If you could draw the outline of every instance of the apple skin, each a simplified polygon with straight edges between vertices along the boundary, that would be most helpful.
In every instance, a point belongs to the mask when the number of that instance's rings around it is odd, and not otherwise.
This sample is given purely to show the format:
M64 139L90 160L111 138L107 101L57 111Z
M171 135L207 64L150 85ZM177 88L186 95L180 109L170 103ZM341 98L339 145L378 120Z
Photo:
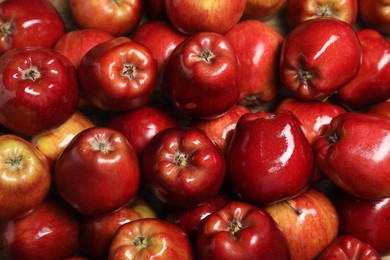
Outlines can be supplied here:
M350 235L339 235L331 244L326 247L316 259L319 260L328 260L335 259L344 260L355 259L376 260L380 260L381 258L377 251L370 245L361 241L354 237Z
M243 15L243 19L252 19L263 20L261 21L267 20L276 14L283 8L286 3L286 0L247 0L247 2Z
M261 105L269 102L275 99L280 85L279 72L278 68L280 57L280 51L284 39L282 35L269 25L258 20L246 20L238 23L231 28L225 35L233 47L237 56L238 66L238 84L241 91L238 103L245 105Z
M30 142L14 134L4 134L0 136L0 168L1 172L0 185L0 216L0 222L6 220L22 217L30 213L43 202L49 192L51 184L51 174L49 164L47 159L41 152L34 148Z
M364 29L358 31L356 33L362 47L362 62L359 71L353 80L338 90L336 97L339 103L350 108L352 110L361 110L377 103L383 102L390 98L390 89L387 84L390 80L390 60L388 56L390 51L390 43L384 35L373 29Z
M65 34L65 24L57 10L50 1L44 0L8 0L0 2L0 19L1 23L0 38L0 54L12 48L37 47L51 48L60 37Z
M52 48L66 57L70 60L77 70L84 55L93 47L100 43L113 39L114 37L113 35L103 30L99 29L79 29L73 30L67 32L56 42Z
M372 106L369 110L369 112L372 112L382 114L386 116L390 117L390 100L387 101L378 103Z
M137 27L141 20L142 16L142 0L126 0L122 1L102 0L70 0L70 9L73 18L80 29L98 29L103 30L115 36L124 36L130 33L133 29Z
M313 146L316 156L317 165L322 172L339 187L345 191L357 197L369 199L381 199L386 197L390 197L390 181L387 177L390 173L390 118L380 114L372 113L347 112L333 118L323 135L316 140Z
M93 105L102 110L109 111L126 111L140 107L148 103L152 96L157 78L157 66L156 61L147 47L127 37L116 37L111 40L106 41L95 46L86 53L82 60L78 69L78 75L81 89L86 97Z
M197 237L197 242L196 247L198 259L206 260L229 259L233 260L254 259L289 259L289 250L286 238L279 227L269 214L265 210L240 201L232 201L206 217L202 222Z
M78 133L88 128L96 126L95 123L84 114L76 110L73 115L66 121L58 127L48 132L43 133L32 136L29 140L33 146L43 154L48 160L51 168L53 168L57 159L62 152L65 148L72 140Z
M165 9L169 20L177 30L185 34L191 35L203 32L213 32L223 34L233 27L241 18L244 12L246 6L247 0L239 0L233 1L217 0L213 1L203 0L194 1L190 0L183 0L179 1L171 0L165 0Z
M91 258L97 260L101 259L102 260L107 259L110 245L112 240L120 226L126 223L143 218L157 218L157 214L149 203L139 196L136 196L128 205L112 213L101 216L82 216L80 223L80 245L83 251Z
M330 17L338 19L354 27L358 14L358 0L343 0L339 1L327 0L287 0L287 4L286 13L288 23L290 28L293 28L299 24L306 20L319 18L322 17Z
M193 251L188 237L184 231L175 225L161 219L149 218L143 218L122 225L118 230L110 246L108 260L121 259L127 258L128 259L170 259L191 260L195 259Z
M169 205L184 208L190 208L198 206L214 196L218 193L224 182L226 171L226 161L221 151L202 130L196 128L182 127L175 127L162 130L156 134L145 148L142 154L141 161L141 166L143 181L146 187L159 199Z
M385 34L390 34L390 18L388 14L388 7L390 3L389 0L358 0L359 7L359 11L358 16L368 27L378 31Z
M52 198L48 198L32 213L22 218L10 220L3 223L2 232L2 238L4 247L4 251L9 259L24 259L61 260L67 257L73 256L79 248L79 225L77 215L70 207L61 200Z
M170 101L182 112L188 116L196 118L210 119L218 117L224 114L237 103L240 93L240 89L237 83L238 74L237 65L237 58L234 49L227 38L221 34L210 32L201 32L187 38L173 50L167 61L165 69L163 90Z
M303 132L299 121L290 111L282 111L276 114L267 112L260 110L260 111L243 115L238 121L229 146L227 154L227 167L229 182L235 194L244 201L258 206L262 206L292 197L296 196L307 189L311 180L314 168L314 157L312 149Z
M282 47L280 63L280 74L282 82L285 87L292 95L304 100L314 100L327 98L340 88L352 80L356 75L359 70L361 61L361 46L354 30L350 25L335 18L318 18L307 20L290 30L283 43Z
M48 48L25 47L27 48L15 48L7 51L0 58L0 92L2 93L0 107L0 123L14 133L31 136L57 127L69 119L76 109L79 101L79 88L75 70L73 66L67 58Z
M305 192L294 198L269 205L264 208L272 217L280 227L287 239L289 244L291 260L310 259L314 259L337 237L338 229L338 215L335 207L331 200L323 193L313 188L309 188Z
M390 255L390 239L389 235L390 229L390 222L388 221L390 217L390 197L378 200L371 200L361 199L346 193L342 193L338 198L335 204L339 217L340 224L339 225L339 233L343 235L351 235L375 248L381 256Z
M125 136L118 131L106 127L96 126L82 131L72 139L72 140L57 159L54 170L54 184L59 194L71 205L79 212L84 215L101 215L113 212L124 206L135 197L139 189L140 183L140 169L138 159L133 149L126 140Z
M192 119L190 122L190 127L194 127L203 130L211 140L215 142L226 156L228 147L238 120L243 115L247 113L251 113L251 110L247 107L243 105L238 104L229 109L223 116L213 119Z

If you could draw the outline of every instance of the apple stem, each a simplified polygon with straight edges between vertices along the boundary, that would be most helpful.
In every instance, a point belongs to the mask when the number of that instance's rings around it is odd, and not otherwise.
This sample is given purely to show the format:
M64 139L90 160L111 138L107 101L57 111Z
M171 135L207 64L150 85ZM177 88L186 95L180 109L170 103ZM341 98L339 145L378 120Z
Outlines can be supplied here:
M137 72L136 67L132 64L125 64L123 69L122 71L122 75L129 77L132 80L134 80L137 74Z
M9 168L12 172L20 170L23 168L23 157L22 155L18 155L13 157L9 156L8 156L5 162L5 163Z
M0 31L2 35L6 35L6 36L14 34L15 30L13 24L11 22L7 22L5 23L1 23L0 26Z
M234 235L242 229L242 224L238 219L234 218L229 224L228 227L228 231L232 234Z
M215 55L212 51L208 50L204 50L197 56L201 59L207 62L208 63L212 62L211 61L215 56Z
M284 204L285 202L297 215L301 215L302 214L302 210L299 209L292 205L290 201L288 200L284 200Z
M305 85L308 85L308 81L312 78L312 73L308 71L302 70L298 70L297 73L297 78L299 82Z
M177 152L174 156L174 161L177 166L182 167L186 167L188 164L188 155L181 152Z

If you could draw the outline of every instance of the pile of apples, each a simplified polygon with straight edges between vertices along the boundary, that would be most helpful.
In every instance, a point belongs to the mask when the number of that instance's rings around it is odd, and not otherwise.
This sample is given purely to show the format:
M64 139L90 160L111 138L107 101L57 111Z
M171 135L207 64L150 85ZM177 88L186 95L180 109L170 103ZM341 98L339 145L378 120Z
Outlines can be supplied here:
M113 1L91 0L2 0L0 6L0 211L1 250L5 259L230 259L384 259L390 252L390 45L387 37L390 32L389 2L381 0L120 0Z

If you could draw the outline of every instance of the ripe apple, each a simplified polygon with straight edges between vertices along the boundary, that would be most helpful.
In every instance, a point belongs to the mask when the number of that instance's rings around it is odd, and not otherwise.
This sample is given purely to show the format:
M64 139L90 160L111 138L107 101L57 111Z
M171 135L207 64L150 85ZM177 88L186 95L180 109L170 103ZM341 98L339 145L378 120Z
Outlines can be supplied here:
M230 185L235 193L244 201L258 206L262 206L292 197L296 196L306 190L310 183L314 168L314 157L312 149L303 132L299 121L290 111L282 111L276 114L267 112L261 110L255 113L244 114L238 121L227 152L227 168Z
M66 121L58 127L48 132L42 133L32 136L29 140L33 146L43 154L48 160L51 167L53 167L58 157L66 147L78 133L88 128L95 126L95 123L84 114L76 110L73 115Z
M251 110L247 107L243 105L237 104L230 109L223 115L217 118L213 119L192 119L190 122L190 126L203 130L211 140L215 142L226 156L228 147L236 126L237 122L241 116L247 113L251 113Z
M80 223L80 245L83 251L91 258L97 260L101 259L102 260L107 259L110 245L119 227L124 224L142 218L157 218L157 214L149 203L138 195L133 200L124 207L112 213L101 216L82 216Z
M287 0L287 4L286 13L288 23L290 28L293 28L304 21L311 19L319 18L324 17L329 17L333 18L338 19L354 27L358 14L358 0L342 0L338 1L330 0Z
M113 212L124 206L135 197L139 189L140 183L140 169L138 159L133 149L126 140L125 136L116 130L100 126L96 126L82 131L77 135L72 140L57 159L54 170L54 178L55 186L61 196L71 205L83 215L101 215Z
M99 29L77 29L66 32L54 45L53 49L68 58L72 63L77 70L84 55L93 47L102 42L110 40L115 37L113 35L103 30Z
M169 20L177 30L190 35L202 32L213 32L223 34L233 27L241 18L245 9L247 0L237 0L233 1L219 0L212 1L206 0L183 0L179 1L171 0L165 0L165 9Z
M348 24L335 18L317 18L307 20L290 30L283 43L280 64L281 80L288 91L293 95L304 100L313 100L326 98L333 94L340 88L352 80L356 75L360 67L361 59L361 46L358 38L352 27Z
M369 112L372 112L382 114L386 116L390 117L390 100L387 101L378 103L372 106L369 110Z
M79 98L79 88L75 71L73 66L67 58L48 48L25 47L27 48L13 48L4 53L0 58L0 93L2 93L0 100L0 123L14 133L30 136L35 135L59 126L72 116L77 107Z
M313 188L309 188L305 192L294 198L282 201L269 205L264 208L272 217L280 227L287 239L289 244L291 260L314 259L337 237L338 229L338 217L336 209L331 200L323 193Z
M51 175L48 161L42 153L33 147L31 143L16 135L11 134L0 135L0 170L1 174L0 183L0 221L16 218L29 214L44 200L49 192L51 181Z
M390 34L390 16L388 15L389 1L387 0L358 0L359 7L359 11L358 16L368 27L378 31L385 34Z
M202 222L198 233L196 247L198 259L206 260L210 259L228 259L232 260L253 259L289 259L289 250L286 238L279 227L269 214L265 210L240 201L232 201L206 217Z
M194 260L194 253L187 235L184 231L177 226L165 220L153 218L143 218L124 224L120 226L110 246L108 259L110 260L127 258L128 259L171 259Z
M180 127L175 127L162 130L155 135L145 148L142 154L141 161L141 167L144 183L155 196L162 201L172 206L184 208L189 208L198 206L214 196L218 193L224 182L226 171L226 165L225 158L220 150L202 130L196 128Z
M233 47L237 56L238 66L237 71L238 77L237 81L240 89L239 103L243 105L261 105L270 102L276 98L278 89L280 85L279 71L278 68L280 57L280 50L284 39L282 35L271 26L258 20L246 20L238 23L231 28L225 35Z
M8 258L6 259L36 259L45 260L62 259L73 256L79 248L79 225L77 215L70 207L61 200L51 198L47 198L42 204L38 206L34 212L22 218L9 220L3 223L2 232L2 238L4 247L4 251Z
M377 251L370 245L350 235L339 235L333 242L326 247L316 259L319 260L327 260L336 259L340 260L359 259L363 259L380 260L381 258Z
M247 19L268 20L270 18L280 11L284 6L286 2L286 0L247 0L246 6L243 15L243 19Z
M188 116L196 118L215 118L224 114L237 103L240 93L240 89L237 83L238 72L237 67L237 56L232 46L227 38L221 34L210 32L201 32L187 38L173 50L167 61L164 75L165 82L163 89L170 100L178 109Z
M347 193L342 193L338 198L335 204L339 217L339 233L345 235L351 235L364 242L369 244L376 249L381 256L390 255L390 239L389 235L390 229L390 197L377 200L367 200L358 198Z
M50 1L44 0L4 0L0 2L0 52L1 54L12 48L35 47L40 47L51 48L60 37L65 34L65 23L55 7L54 7Z
M102 110L111 111L125 111L137 108L146 104L151 98L157 78L157 66L156 61L147 47L127 37L116 37L111 40L106 41L95 46L88 51L83 58L78 69L79 80L81 89L86 97L93 105Z
M369 199L381 199L390 196L390 179L386 177L390 175L390 118L380 114L372 113L347 112L333 118L323 135L316 140L313 146L316 156L317 167L331 180L343 190L357 197Z
M133 29L137 27L141 20L142 16L142 0L129 0L117 1L107 0L103 1L99 0L70 0L70 10L75 21L79 28L84 29L101 29L115 36L124 36L130 33Z
M356 33L362 47L362 62L359 71L353 80L339 89L336 96L339 102L340 103L354 110L359 110L364 109L370 106L390 99L390 89L388 86L388 82L390 82L390 59L389 55L390 49L390 44L387 38L382 34L375 30L369 29L358 30Z
M136 153L139 159L146 146L155 135L162 130L179 126L179 121L166 107L158 104L149 103L139 108L111 116L107 126L120 132L124 135Z

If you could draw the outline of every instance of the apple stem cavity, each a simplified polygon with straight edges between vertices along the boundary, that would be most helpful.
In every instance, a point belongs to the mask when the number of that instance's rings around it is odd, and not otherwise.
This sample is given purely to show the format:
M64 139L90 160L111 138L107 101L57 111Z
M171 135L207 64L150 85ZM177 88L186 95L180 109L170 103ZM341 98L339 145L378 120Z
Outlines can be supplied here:
M228 228L228 232L229 232L233 235L235 235L243 228L242 223L237 219L235 218L229 223Z
M107 136L101 135L103 136L98 136L94 138L91 142L91 146L93 151L99 151L103 153L103 154L107 154L115 149Z
M29 80L34 81L40 78L41 76L41 75L38 69L34 67L32 67L32 68L21 71L22 75L22 79L25 80Z
M338 133L334 133L328 137L328 141L330 144L334 144L339 138L340 137L336 134Z
M288 200L284 200L284 203L290 208L298 215L301 215L303 213L302 210L299 209L292 205L290 201Z
M0 26L0 31L2 35L6 36L13 35L15 33L15 29L12 23L10 22L4 22L6 23L1 23Z
M215 56L215 54L210 50L203 50L203 52L202 50L198 56L201 60L203 60L207 63L211 63L211 61Z
M15 156L8 156L6 160L5 161L6 166L8 167L11 172L13 172L17 171L22 170L23 166L23 156L21 155L17 155Z
M142 236L140 236L136 237L133 241L133 245L137 247L139 250L147 247L147 240L146 238Z
M297 78L298 82L299 82L305 85L308 85L308 82L312 77L313 76L311 72L303 70L298 70L297 73Z
M186 167L188 164L188 155L184 153L180 152L176 152L178 153L175 153L174 158L174 163L179 167Z
M135 79L137 74L137 70L135 66L132 64L125 64L123 69L122 71L122 75L125 76L129 77L132 81L133 80Z

